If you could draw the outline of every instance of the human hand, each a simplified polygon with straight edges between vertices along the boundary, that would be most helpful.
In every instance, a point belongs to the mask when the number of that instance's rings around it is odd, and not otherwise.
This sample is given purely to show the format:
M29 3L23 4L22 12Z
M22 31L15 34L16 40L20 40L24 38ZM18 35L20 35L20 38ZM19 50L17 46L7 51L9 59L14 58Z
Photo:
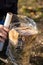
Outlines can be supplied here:
M7 37L9 30L8 28L3 26L4 25L0 25L0 42L4 43L7 38Z

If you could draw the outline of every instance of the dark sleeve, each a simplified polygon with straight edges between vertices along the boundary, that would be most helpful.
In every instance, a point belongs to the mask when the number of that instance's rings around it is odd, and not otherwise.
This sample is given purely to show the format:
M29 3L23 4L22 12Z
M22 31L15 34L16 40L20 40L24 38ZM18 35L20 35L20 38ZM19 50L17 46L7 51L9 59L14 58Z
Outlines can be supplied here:
M11 9L14 14L17 14L18 6L18 0L11 0L12 5Z
M7 12L12 12L13 14L17 14L18 6L17 7L18 3L18 0L6 0L6 6L7 4L6 9Z
M7 12L12 12L13 14L17 14L18 12L17 13L18 8L17 4L18 6L18 0L4 0L4 2L2 3L1 1L1 5L2 4L4 4L0 6L0 17L1 17L5 16Z

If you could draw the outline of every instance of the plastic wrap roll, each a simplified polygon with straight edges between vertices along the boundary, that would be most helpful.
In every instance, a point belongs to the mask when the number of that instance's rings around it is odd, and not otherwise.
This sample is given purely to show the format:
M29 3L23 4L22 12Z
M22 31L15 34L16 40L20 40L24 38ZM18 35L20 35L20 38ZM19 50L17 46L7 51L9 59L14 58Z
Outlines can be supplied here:
M12 19L13 14L11 13L7 13L7 15L5 21L4 26L9 27L10 24Z
M11 13L7 13L4 25L5 27L9 27L10 24L12 20L13 14ZM0 42L0 51L4 50L3 49L4 43Z

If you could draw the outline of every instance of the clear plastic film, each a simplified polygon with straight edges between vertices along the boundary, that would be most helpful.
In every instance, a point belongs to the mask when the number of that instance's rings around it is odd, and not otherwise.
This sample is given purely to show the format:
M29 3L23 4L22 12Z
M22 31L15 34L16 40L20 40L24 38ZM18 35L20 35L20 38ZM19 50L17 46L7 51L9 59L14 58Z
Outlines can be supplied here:
M38 34L38 31L36 23L34 22L35 21L25 16L18 15L17 18L18 16L17 20L20 22L16 22L15 20L15 23L11 24L10 28L11 30L9 32L9 45L7 51L6 55L7 53L9 60L10 58L11 63L14 63L12 64L16 63L18 65L29 65L30 63L30 58L33 44L33 39L34 41Z

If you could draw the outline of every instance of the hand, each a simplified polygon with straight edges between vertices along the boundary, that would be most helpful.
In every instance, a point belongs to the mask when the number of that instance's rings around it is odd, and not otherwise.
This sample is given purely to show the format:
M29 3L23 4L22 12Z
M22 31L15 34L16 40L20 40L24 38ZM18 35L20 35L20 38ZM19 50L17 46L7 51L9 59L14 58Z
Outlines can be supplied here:
M8 28L3 26L4 25L0 25L0 42L4 43L7 38L7 37L9 30Z

